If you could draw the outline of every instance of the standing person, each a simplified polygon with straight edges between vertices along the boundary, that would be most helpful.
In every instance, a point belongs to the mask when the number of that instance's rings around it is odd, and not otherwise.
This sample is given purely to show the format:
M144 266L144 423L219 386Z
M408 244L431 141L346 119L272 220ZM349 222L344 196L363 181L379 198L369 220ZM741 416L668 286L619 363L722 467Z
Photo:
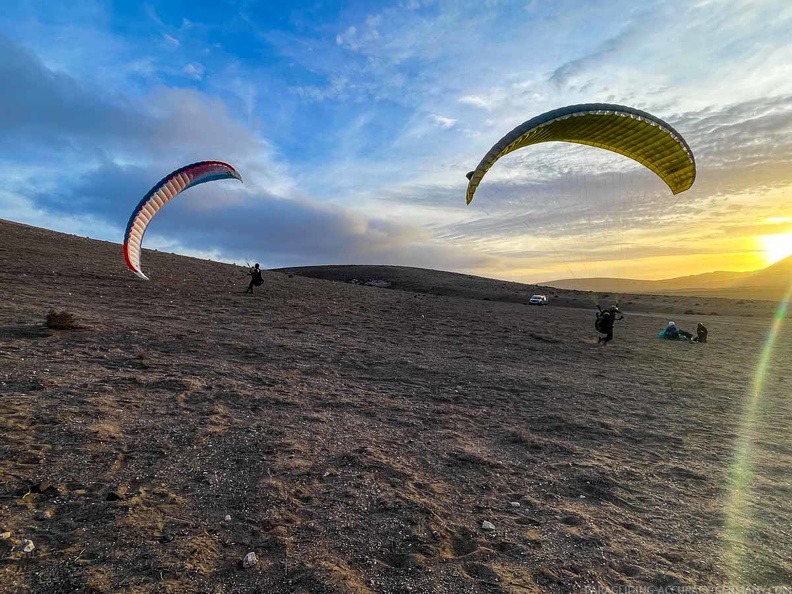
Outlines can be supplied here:
M598 343L606 344L613 339L613 327L616 320L623 320L624 318L619 309L616 305L611 306L610 308L604 311L597 305L598 310L595 321L595 329L600 333L606 335L598 337Z
M263 282L262 272L257 262L254 267L250 269L250 270L247 274L251 276L251 280L249 285L245 292L246 293L253 293L253 286L261 286Z

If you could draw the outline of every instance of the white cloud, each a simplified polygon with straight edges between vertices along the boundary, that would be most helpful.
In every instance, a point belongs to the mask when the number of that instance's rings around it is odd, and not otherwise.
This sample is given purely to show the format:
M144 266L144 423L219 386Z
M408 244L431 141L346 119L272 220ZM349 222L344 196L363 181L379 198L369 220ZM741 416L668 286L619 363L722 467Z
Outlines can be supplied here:
M458 101L462 104L469 105L481 108L489 111L491 107L487 100L479 96L471 95L461 97Z
M198 63L189 63L183 68L183 72L189 77L195 80L200 80L203 78L205 71L205 67Z
M448 129L452 127L456 124L457 120L452 118L437 114L431 114L430 117L434 122L442 128Z
M176 48L180 46L181 44L179 40L172 36L168 34L163 34L163 38L167 45L171 47Z
M355 26L350 26L345 32L340 34L336 35L336 44L340 46L345 46L350 49L354 50L358 49L357 36L357 30Z

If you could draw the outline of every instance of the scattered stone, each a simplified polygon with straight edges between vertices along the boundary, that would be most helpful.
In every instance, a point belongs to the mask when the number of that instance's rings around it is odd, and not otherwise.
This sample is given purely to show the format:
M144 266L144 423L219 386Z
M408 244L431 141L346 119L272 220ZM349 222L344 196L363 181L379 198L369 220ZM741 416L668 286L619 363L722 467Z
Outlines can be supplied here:
M284 538L288 537L288 530L285 526L279 525L272 529L270 533L271 534L278 537Z
M30 486L30 492L35 493L45 493L52 490L56 492L56 490L50 483L45 481L42 481L38 483Z
M2 537L2 539L7 539L11 538L12 534L12 532L11 531L7 531L0 534L0 537Z
M42 510L35 514L35 519L41 521L51 520L55 517L55 513L53 509L48 508L43 510Z
M620 572L630 577L634 578L640 575L641 571L639 567L633 565L627 564L622 564L619 568Z
M255 552L249 552L244 558L242 564L243 568L247 569L252 567L258 563L258 560Z
M174 535L169 533L164 533L159 537L159 542L164 544L167 543L172 542L174 539Z
M509 503L512 507L517 508L521 506L521 504L520 503L516 501L513 501Z
M23 549L22 547L23 552L28 553L32 552L35 548L34 544L31 540L27 539L23 539L22 543Z
M482 525L482 529L486 531L493 531L496 529L494 525L491 522L487 521L483 521Z
M231 516L232 515L228 514L224 517L224 521L229 522L232 520Z
M364 281L354 278L345 282L349 283L349 284L369 286L373 287L386 288L390 286L390 282L384 280L378 279L371 279Z

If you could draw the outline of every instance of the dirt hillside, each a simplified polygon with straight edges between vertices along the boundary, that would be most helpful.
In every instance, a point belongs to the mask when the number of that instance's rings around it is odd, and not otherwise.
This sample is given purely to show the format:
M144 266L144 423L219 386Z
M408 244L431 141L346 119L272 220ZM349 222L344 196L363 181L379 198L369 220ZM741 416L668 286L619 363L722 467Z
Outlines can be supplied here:
M432 271L422 273L427 285L391 290L266 271L264 287L245 295L246 277L234 266L146 251L141 259L151 282L139 281L123 267L119 246L0 221L0 592L58 592L347 594L588 592L627 586L693 591L724 584L792 585L792 430L792 335L784 326L760 383L754 377L771 321L766 310L726 300L698 301L670 298L622 300L625 317L607 348L596 345L591 297L559 293L548 307L532 307L480 287L435 291ZM674 343L656 338L670 315L685 329L703 319L711 331L709 344ZM58 320L67 329L51 329L44 323L51 310L67 313ZM246 569L241 562L252 551L258 561Z

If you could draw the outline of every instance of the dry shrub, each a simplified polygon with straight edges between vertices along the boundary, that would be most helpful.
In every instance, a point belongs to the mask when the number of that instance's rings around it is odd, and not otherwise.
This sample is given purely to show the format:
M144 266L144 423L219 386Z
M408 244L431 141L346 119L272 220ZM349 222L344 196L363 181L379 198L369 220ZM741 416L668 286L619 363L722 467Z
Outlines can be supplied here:
M71 313L66 311L60 311L50 310L46 318L46 326L51 329L62 330L66 330L79 329L80 327L76 320L75 316Z

